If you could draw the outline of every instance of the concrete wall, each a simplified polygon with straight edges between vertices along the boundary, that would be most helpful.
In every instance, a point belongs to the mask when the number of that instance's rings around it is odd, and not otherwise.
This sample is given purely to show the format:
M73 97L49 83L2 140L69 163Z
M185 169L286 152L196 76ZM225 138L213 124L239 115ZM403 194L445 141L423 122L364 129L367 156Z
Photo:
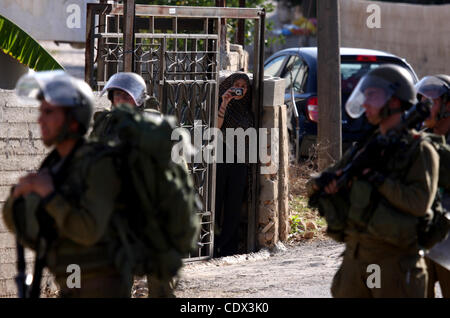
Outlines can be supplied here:
M46 40L66 42L85 42L86 34L86 21L87 3L94 3L99 2L96 0L0 0L0 14L4 16L16 24L32 36L37 40Z
M0 211L2 210L4 202L9 193L11 186L17 182L18 178L30 171L37 169L48 150L43 145L40 139L40 130L37 123L38 113L37 104L25 106L22 101L18 100L13 91L9 90L0 90ZM14 280L16 273L16 243L13 235L10 234L3 223L3 218L0 216L0 297L15 297L17 289ZM32 262L35 254L27 250L26 255L28 266L28 273L31 273ZM100 108L109 106L109 102L106 97L97 98L96 105ZM46 279L42 280L44 285L51 284L51 280L47 274Z
M356 0L340 0L341 47L355 47L384 50L404 58L412 65L419 78L428 74L445 73L450 74L450 65L448 61L450 54L450 23L448 23L450 15L450 5L416 5ZM368 6L376 4L380 9L380 28L369 28L366 21L374 22L371 17L375 11L367 11Z

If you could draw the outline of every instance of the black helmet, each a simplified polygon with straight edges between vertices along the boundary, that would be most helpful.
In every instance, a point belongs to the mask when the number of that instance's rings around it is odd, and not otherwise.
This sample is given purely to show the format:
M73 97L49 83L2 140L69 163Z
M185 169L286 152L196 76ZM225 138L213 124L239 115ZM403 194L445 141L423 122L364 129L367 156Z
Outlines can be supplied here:
M385 107L390 98L395 96L402 102L403 110L407 110L414 104L417 102L415 90L412 77L408 70L397 65L391 64L386 64L370 71L364 76L361 79L349 98L345 106L347 113L353 118L359 118L364 112L363 104L364 104L366 100L364 93L368 88L373 88L380 89L383 94L378 106L382 109L383 117L389 116L389 109Z
M19 80L16 86L16 94L20 97L27 99L38 100L44 100L48 103L54 106L68 108L71 115L80 125L79 135L84 135L88 130L93 111L94 97L93 93L89 85L83 81L75 78L60 70L50 71L36 72L22 76Z

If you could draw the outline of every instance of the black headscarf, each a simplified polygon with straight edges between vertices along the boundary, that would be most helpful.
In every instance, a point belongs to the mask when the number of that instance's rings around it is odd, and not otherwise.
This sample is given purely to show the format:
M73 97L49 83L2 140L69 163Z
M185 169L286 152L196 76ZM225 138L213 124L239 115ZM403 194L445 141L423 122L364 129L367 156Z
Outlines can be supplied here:
M244 73L233 73L222 82L219 87L219 109L222 101L221 97L229 88L233 87L234 82L240 79L244 79L247 84L247 91L243 98L239 100L232 99L229 103L225 114L223 124L221 130L225 131L226 128L242 128L245 130L250 127L254 126L253 114L251 110L252 104L252 91L250 81L248 76Z

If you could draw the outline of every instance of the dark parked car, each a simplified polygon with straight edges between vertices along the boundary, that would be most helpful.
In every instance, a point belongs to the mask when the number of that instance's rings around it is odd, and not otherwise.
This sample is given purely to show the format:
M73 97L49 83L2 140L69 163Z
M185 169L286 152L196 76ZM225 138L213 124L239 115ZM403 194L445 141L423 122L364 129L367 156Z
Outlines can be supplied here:
M292 70L294 96L299 117L297 121L290 110L288 115L291 118L289 128L291 148L298 159L312 156L312 146L316 143L318 111L317 92L317 47L311 47L285 49L274 54L267 59L264 66L264 75L276 76L286 78L285 100L287 104L291 99L291 87L292 83L290 69ZM403 58L381 51L356 48L340 48L341 60L342 115L342 142L344 151L353 142L359 140L370 127L365 117L353 119L347 115L344 107L346 102L360 78L370 70L382 64L389 63L399 65L408 70L414 83L418 81L417 76L412 68Z

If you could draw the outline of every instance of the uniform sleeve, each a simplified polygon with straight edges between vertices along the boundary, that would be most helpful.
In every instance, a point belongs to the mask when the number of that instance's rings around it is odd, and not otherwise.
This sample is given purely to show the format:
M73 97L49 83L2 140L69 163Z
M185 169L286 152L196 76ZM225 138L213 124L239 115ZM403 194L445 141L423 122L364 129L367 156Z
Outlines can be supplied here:
M14 210L13 212L14 198L10 195L4 204L3 209L3 219L4 223L9 231L16 233L16 228L14 224L13 216Z
M3 219L6 226L11 232L15 233L20 242L31 249L35 249L39 231L39 225L36 217L36 213L39 206L40 197L35 194L30 194L24 199L15 199L10 195L4 205L3 210Z
M390 178L386 178L385 182L378 188L379 192L395 207L404 212L417 216L423 216L431 206L437 191L437 187L439 172L439 155L431 145L427 142L421 142L419 153L412 165L404 181L394 180Z
M78 206L73 206L65 199L63 195L56 193L45 206L46 211L54 218L58 229L59 235L70 239L77 243L84 245L94 245L105 233L112 213L114 209L116 198L120 189L120 183L112 162L111 158L105 158L96 162L89 170L86 182L86 189L82 196Z

